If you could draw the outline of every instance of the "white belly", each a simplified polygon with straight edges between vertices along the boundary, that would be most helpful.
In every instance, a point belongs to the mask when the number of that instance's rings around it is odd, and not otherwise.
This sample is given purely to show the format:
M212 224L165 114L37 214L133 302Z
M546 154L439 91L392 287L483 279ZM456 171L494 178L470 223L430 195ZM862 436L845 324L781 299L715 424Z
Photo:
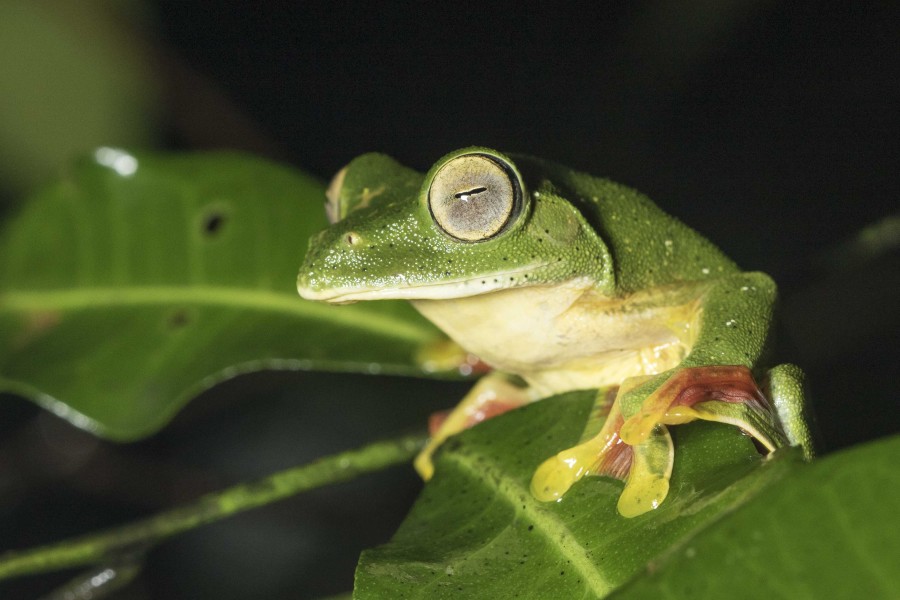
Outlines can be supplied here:
M519 375L529 383L540 396L570 390L616 385L627 377L656 373L676 366L691 348L696 331L700 290L686 299L683 287L675 291L662 289L611 300L594 292L586 281L573 281L556 286L537 286L506 290L461 299L412 301L415 307L465 349L475 354L494 368Z

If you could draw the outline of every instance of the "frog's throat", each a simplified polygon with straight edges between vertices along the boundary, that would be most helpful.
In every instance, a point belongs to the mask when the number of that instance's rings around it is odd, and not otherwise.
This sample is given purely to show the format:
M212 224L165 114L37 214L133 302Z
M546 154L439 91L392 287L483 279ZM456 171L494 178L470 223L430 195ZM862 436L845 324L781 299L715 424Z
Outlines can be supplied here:
M414 300L444 300L469 297L501 290L541 284L541 280L532 275L549 263L539 263L492 274L484 274L473 277L456 279L432 284L403 283L386 285L382 282L380 287L367 287L363 284L352 287L338 287L315 289L305 286L298 285L298 291L301 297L308 300L323 301L336 304L373 300L399 299Z

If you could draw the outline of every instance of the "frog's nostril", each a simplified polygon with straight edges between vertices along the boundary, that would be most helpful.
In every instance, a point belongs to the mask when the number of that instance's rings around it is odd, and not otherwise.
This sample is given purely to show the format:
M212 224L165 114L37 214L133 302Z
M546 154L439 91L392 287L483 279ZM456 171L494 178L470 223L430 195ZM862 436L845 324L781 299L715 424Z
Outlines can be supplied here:
M362 238L355 232L351 231L345 235L344 240L347 245L351 246L355 246L360 243Z

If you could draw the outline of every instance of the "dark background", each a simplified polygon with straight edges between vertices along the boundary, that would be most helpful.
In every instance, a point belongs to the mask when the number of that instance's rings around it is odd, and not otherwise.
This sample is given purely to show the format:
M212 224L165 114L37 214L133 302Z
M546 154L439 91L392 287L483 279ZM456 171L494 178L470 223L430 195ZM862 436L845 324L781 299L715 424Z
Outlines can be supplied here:
M156 91L141 144L161 149L240 148L281 160L326 179L357 154L378 149L422 170L451 149L475 144L541 156L631 185L710 238L747 269L769 271L782 289L784 356L807 369L826 452L897 432L898 230L897 200L900 78L893 3L868 3L846 10L811 4L742 1L605 3L591 11L459 3L247 3L243 8L196 1L159 1L140 4L140 11L101 11L123 35L137 42ZM199 494L417 426L435 409L455 402L465 385L343 375L257 374L215 388L190 406L169 428L145 442L124 447L98 442L19 399L3 397L0 448L0 537L3 548L25 547L108 526L195 498ZM294 499L177 538L152 553L142 577L121 594L125 598L307 598L349 591L358 551L387 540L415 496L419 484L410 469L400 469ZM4 597L37 597L76 574L69 573L8 583ZM23 191L9 188L4 195L13 207ZM878 224L877 234L859 238L861 228ZM382 393L377 403L366 397L374 386Z

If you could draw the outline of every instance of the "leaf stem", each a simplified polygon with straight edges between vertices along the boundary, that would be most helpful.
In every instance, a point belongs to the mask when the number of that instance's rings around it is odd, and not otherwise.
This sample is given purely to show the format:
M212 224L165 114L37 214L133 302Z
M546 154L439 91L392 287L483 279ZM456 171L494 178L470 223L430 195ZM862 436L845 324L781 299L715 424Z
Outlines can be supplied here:
M202 497L193 503L172 509L133 523L49 545L18 551L10 551L0 555L0 580L18 576L52 571L91 564L110 559L122 553L147 550L154 545L176 534L315 488L352 479L362 474L373 472L411 460L424 444L426 436L423 432L373 443L363 447L319 459L309 464L284 470L257 481L239 485Z

